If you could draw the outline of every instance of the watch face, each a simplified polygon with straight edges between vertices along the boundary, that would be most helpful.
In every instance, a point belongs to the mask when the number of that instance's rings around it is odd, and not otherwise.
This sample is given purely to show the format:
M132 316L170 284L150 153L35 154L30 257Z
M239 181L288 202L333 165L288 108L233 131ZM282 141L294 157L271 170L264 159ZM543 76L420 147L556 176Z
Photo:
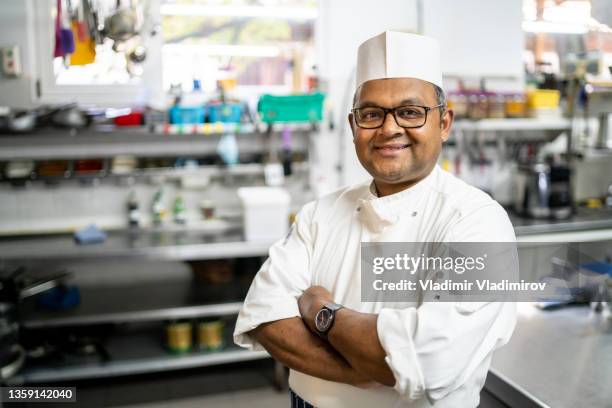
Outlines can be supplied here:
M315 318L315 323L316 329L320 332L326 332L330 326L332 319L332 312L326 308L322 308L317 314Z

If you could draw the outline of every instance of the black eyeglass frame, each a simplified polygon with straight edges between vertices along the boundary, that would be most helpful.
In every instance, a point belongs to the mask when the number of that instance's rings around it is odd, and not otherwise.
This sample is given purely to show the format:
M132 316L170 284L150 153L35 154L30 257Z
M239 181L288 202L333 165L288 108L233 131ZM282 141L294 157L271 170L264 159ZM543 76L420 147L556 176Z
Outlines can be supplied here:
M355 108L351 109L351 113L357 115L359 110L369 108L376 108L381 109L384 113L383 119L380 125L373 127L367 127L361 126L355 117L355 122L357 126L363 129L375 129L379 128L383 126L387 116L390 113L392 113L397 125L403 128L407 129L411 129L420 128L425 126L427 119L429 111L434 109L441 108L445 106L444 104L440 104L433 107L418 105L403 105L392 108L385 108L378 106L367 106L360 108ZM408 107L417 107L425 109L425 116L423 124L416 126L404 126L400 125L398 119L396 115L396 110L401 108L405 108Z

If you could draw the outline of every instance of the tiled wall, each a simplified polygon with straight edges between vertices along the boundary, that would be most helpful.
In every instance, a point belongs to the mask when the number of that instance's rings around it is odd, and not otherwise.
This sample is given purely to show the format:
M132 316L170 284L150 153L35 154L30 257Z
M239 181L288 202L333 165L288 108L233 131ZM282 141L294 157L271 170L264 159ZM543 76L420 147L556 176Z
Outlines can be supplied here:
M612 183L612 158L611 156L577 162L577 167L575 183L575 196L577 200L583 200L592 197L600 197L606 194L607 189Z
M140 182L130 185L120 184L115 180L103 180L96 184L83 185L75 180L68 180L59 185L47 185L42 182L32 182L28 187L13 187L5 183L0 186L0 232L5 234L13 232L26 232L73 231L93 223L102 228L121 228L127 226L127 202L130 192L134 191L138 200L143 222L147 226L151 221L151 209L154 196L160 185ZM202 189L194 190L182 189L175 183L164 183L164 201L170 213L167 223L172 224L171 211L174 200L179 193L183 198L187 209L188 224L202 220L199 210L200 201L206 199L213 200L216 205L217 216L239 216L242 212L236 192L237 186L248 185L244 182L230 186L217 181ZM310 199L310 193L305 188L307 180L303 174L285 185L292 195L292 206L298 208Z

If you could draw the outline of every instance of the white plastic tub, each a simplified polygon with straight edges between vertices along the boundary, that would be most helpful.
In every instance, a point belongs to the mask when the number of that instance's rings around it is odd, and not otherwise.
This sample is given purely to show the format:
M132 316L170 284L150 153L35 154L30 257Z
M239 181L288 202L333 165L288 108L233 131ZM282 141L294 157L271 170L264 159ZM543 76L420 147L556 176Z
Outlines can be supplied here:
M287 233L289 220L290 198L289 194L285 189L276 187L243 187L236 190L241 201L243 209L244 235L247 241L266 241L273 242L284 237Z

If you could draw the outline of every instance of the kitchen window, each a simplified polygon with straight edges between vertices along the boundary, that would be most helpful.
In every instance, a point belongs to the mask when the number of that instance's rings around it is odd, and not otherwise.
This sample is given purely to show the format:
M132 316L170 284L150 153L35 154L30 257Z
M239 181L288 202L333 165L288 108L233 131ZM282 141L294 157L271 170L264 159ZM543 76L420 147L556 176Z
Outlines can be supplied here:
M156 31L159 24L159 0L90 0L86 3L82 0L29 0L30 31L34 34L34 51L36 60L32 72L37 103L54 103L77 102L84 104L95 104L112 106L129 104L162 103L164 99L161 87L160 59L162 38ZM118 11L117 6L121 9L137 8L139 21L138 28L139 32L128 41L114 41L103 35L100 41L96 41L90 30L84 29L87 34L87 41L91 42L90 48L81 44L81 49L93 50L93 60L83 65L74 65L75 59L88 57L78 53L80 37L78 25L81 21L87 22L83 9L87 3L95 14L100 24ZM72 42L75 51L58 57L56 35L58 30L64 34L72 32L71 38L62 37L62 46ZM131 63L129 59L130 53L138 45L143 45L146 50L146 59L138 64Z
M159 106L165 104L167 92L173 87L188 91L193 88L194 80L198 80L204 92L214 92L219 80L232 79L236 82L235 95L240 97L268 92L286 92L306 90L309 77L314 76L314 27L318 12L317 0L88 0L29 0L33 17L32 26L36 40L35 52L38 63L35 72L38 101L42 103L58 103L70 101L113 106L118 105L152 103ZM54 57L57 23L68 29L83 16L83 8L89 5L94 10L100 24L106 23L106 32L109 31L108 19L122 10L135 9L139 19L139 33L131 40L120 42L105 37L95 45L95 59L90 63L75 66L71 60L75 54L64 57ZM131 54L138 45L145 53L145 62L133 63ZM73 26L74 40L77 40L77 27Z
M182 0L163 0L161 6L164 41L162 56L164 89L169 89L173 85L179 85L184 89L190 89L194 79L200 80L204 91L214 91L218 80L235 79L238 91L275 91L286 92L302 90L306 76L313 74L314 58L314 23L318 13L317 2L310 0L229 0L224 1Z

